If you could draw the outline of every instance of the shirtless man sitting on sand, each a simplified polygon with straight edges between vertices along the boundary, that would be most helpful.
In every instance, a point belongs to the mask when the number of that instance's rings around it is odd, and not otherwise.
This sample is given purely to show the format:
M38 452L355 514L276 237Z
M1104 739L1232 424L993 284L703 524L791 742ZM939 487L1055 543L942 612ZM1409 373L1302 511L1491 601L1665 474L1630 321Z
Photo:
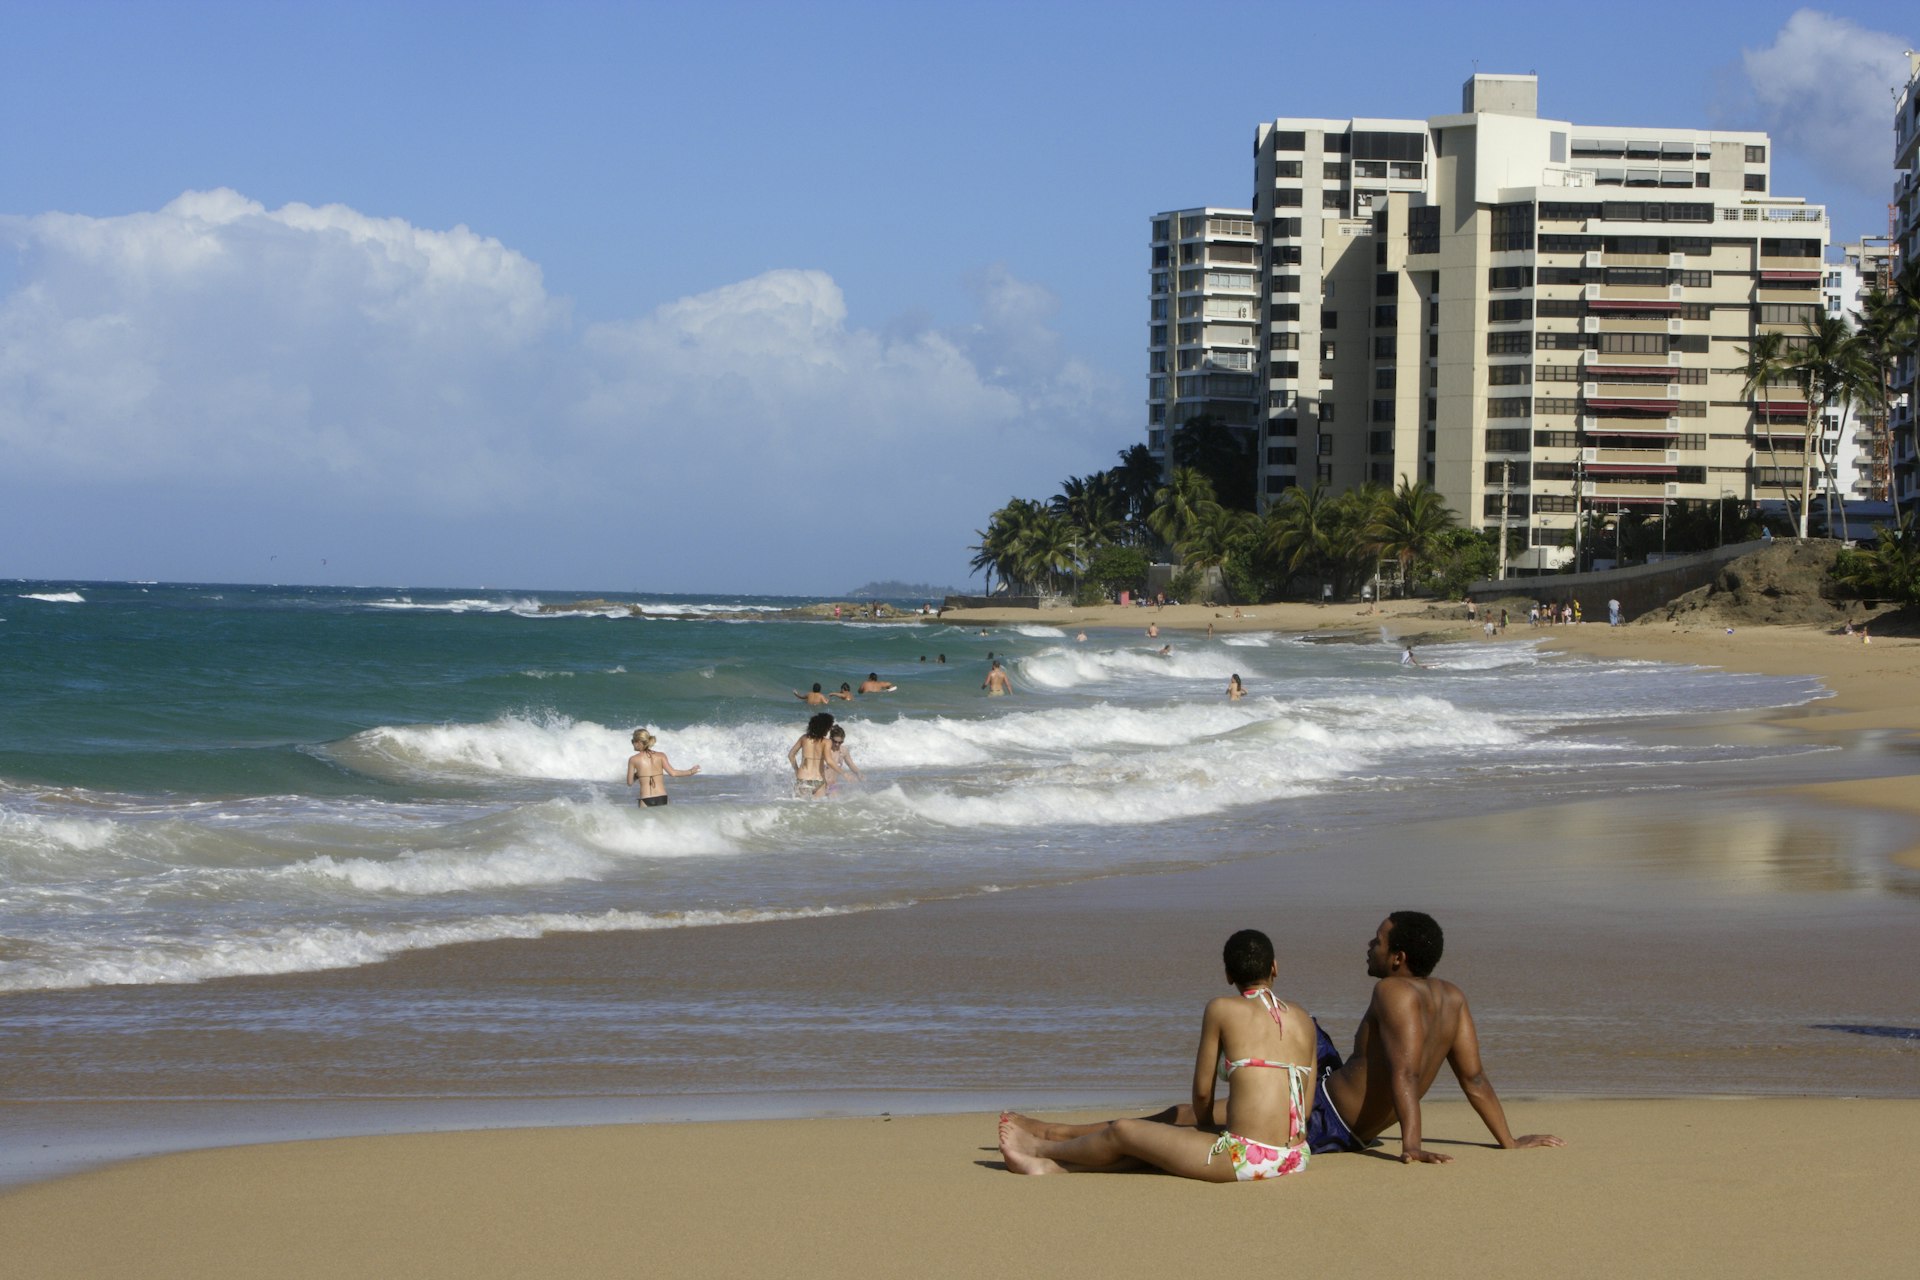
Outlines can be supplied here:
M1367 973L1379 980L1356 1035L1352 1055L1344 1064L1324 1030L1318 1032L1319 1081L1307 1130L1312 1152L1359 1151L1395 1123L1400 1126L1402 1163L1448 1163L1452 1156L1423 1150L1420 1104L1444 1063L1450 1067L1469 1101L1501 1149L1564 1146L1562 1138L1541 1134L1514 1136L1509 1130L1502 1106L1484 1070L1476 1032L1464 992L1449 982L1429 976L1441 955L1444 939L1438 923L1422 912L1396 911L1382 922L1367 948ZM1102 1125L1051 1125L1017 1115L1008 1117L1022 1128L1050 1139L1070 1138L1099 1129ZM1192 1126L1193 1110L1183 1105L1145 1118L1165 1123Z

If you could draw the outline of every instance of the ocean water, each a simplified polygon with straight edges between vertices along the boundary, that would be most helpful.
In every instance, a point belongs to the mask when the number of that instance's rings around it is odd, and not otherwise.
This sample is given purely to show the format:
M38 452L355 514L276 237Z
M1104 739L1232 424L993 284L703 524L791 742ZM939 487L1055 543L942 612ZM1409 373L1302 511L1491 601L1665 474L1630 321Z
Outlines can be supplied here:
M1425 646L1415 670L1382 635L1324 644L1278 633L1146 641L1138 631L1094 631L1085 642L1044 623L997 627L781 620L784 599L634 597L647 615L539 613L574 593L11 582L0 591L0 994L190 984L237 976L348 971L461 942L659 930L848 913L1268 855L1346 813L1413 817L1685 785L1686 765L1759 759L1812 749L1735 734L1647 736L1645 723L1799 704L1823 695L1814 681L1572 659L1518 644ZM865 780L818 801L794 799L784 756L808 715L792 690L857 681L871 670L900 689L833 705ZM632 728L650 726L675 765L702 771L671 783L672 805L640 811L621 781ZM1006 661L1017 693L991 700L979 688L990 653ZM1223 687L1237 672L1250 696L1230 704Z

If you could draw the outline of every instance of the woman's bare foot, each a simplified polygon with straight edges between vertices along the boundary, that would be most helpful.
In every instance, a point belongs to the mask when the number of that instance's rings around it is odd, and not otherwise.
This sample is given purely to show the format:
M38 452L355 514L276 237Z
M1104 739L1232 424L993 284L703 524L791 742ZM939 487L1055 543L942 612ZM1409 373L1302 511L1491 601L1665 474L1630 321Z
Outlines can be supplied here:
M1053 1160L1042 1157L1035 1153L1033 1146L1037 1139L1017 1125L1009 1113L1003 1116L999 1125L999 1149L1009 1170L1021 1174L1050 1174L1067 1172L1064 1168Z
M1000 1115L1001 1123L1010 1123L1030 1135L1038 1138L1051 1140L1059 1136L1052 1132L1055 1126L1015 1112L1003 1111Z

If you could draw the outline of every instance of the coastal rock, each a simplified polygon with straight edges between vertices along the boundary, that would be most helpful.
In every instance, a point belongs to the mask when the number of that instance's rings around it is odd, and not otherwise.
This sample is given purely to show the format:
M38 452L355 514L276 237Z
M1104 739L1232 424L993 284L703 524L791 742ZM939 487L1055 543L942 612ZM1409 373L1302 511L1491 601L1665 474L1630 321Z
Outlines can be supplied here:
M1858 608L1839 594L1829 574L1842 543L1831 539L1782 540L1773 546L1725 565L1710 584L1685 594L1635 620L1640 624L1667 622L1720 625L1839 625Z

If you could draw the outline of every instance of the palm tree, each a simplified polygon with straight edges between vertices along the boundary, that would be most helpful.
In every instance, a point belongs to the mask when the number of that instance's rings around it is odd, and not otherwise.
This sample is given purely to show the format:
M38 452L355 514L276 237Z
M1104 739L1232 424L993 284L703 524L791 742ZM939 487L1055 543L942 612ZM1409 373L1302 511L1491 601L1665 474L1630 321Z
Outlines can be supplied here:
M1257 519L1249 512L1233 510L1216 504L1203 513L1178 549L1183 564L1204 574L1223 567L1227 560L1249 540Z
M1378 503L1373 521L1373 536L1381 552L1396 559L1400 564L1403 595L1410 589L1415 568L1420 560L1433 554L1443 535L1458 524L1456 513L1446 505L1439 493L1424 482L1410 482L1403 476L1397 489Z
M1136 542L1143 545L1147 540L1148 518L1153 509L1155 493L1164 481L1161 464L1144 444L1136 444L1119 452L1120 464L1107 472L1126 507L1125 517Z
M1771 430L1770 393L1773 386L1784 377L1787 369L1785 335L1775 332L1756 333L1750 348L1735 348L1747 361L1741 370L1745 378L1742 391L1743 400L1752 400L1757 392L1763 406L1757 432L1765 440L1771 469L1781 487L1782 499L1790 517L1792 513L1792 497L1779 464Z
M1125 520L1122 507L1123 500L1110 472L1100 472L1084 477L1070 477L1050 502L1051 509L1073 526L1084 552L1088 553L1107 543L1119 541L1125 534Z
M1034 504L1017 537L1016 552L1024 578L1031 584L1044 585L1056 591L1072 581L1078 566L1079 540L1071 523L1047 509Z
M1219 507L1211 484L1203 473L1193 468L1181 467L1174 470L1168 484L1157 491L1154 508L1146 519L1150 529L1168 546L1176 549L1190 538L1200 523Z
M1376 530L1380 505L1387 495L1379 486L1368 485L1343 492L1329 504L1324 525L1326 532L1326 563L1339 595L1346 596L1362 581L1374 576L1380 548Z
M1868 293L1864 300L1858 334L1876 374L1878 385L1875 407L1879 415L1878 444L1889 467L1894 453L1894 442L1891 437L1891 384L1893 375L1904 355L1914 350L1920 331L1920 305L1909 308L1901 294L1876 289ZM1899 492L1897 485L1889 482L1887 489L1896 526L1900 521ZM1916 279L1916 288L1920 290L1920 279Z
M1845 407L1858 400L1871 400L1877 390L1878 379L1869 362L1866 350L1844 317L1821 315L1806 320L1804 334L1787 349L1786 369L1800 386L1806 403L1798 538L1807 538L1811 492L1813 453L1819 438L1818 429L1826 409L1834 405Z

